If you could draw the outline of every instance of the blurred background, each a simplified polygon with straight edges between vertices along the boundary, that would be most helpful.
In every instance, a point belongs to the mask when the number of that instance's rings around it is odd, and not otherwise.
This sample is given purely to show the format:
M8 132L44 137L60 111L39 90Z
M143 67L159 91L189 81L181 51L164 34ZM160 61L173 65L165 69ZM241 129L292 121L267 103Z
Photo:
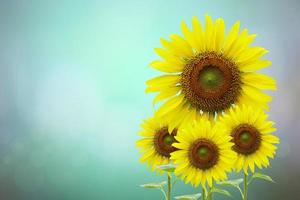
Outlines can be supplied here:
M180 22L185 19L189 24L193 15L197 16L203 21L205 13L209 13L214 18L223 17L229 27L237 20L241 20L242 27L247 27L251 33L258 33L255 43L271 50L266 57L273 62L273 66L263 71L278 80L278 91L271 93L274 97L270 112L271 119L276 121L281 142L276 159L271 162L271 167L265 171L277 181L275 185L258 180L250 189L250 199L269 200L296 199L300 194L300 170L300 144L300 109L299 105L300 85L299 81L300 29L300 0L264 0L241 1L237 0L129 0L125 1L77 0L0 0L0 200L70 200L85 199L90 200L141 199L145 200L162 199L160 192L140 188L139 184L164 180L165 178L152 173L144 165L139 163L139 154L135 146L139 125L144 118L151 116L153 109L151 105L153 95L146 95L144 81L158 74L148 67L148 63L157 57L153 51L154 47L160 46L159 39L173 33L180 33ZM175 188L175 195L199 192L200 188L193 189L180 183ZM235 199L240 199L236 190L231 190ZM217 195L215 199L226 199Z

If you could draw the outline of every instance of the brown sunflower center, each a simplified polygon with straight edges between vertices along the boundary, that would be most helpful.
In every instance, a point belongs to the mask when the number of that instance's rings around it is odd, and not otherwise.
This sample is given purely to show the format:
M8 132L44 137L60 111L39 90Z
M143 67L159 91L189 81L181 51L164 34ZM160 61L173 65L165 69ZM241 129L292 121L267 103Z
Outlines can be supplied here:
M217 163L219 156L219 152L218 148L213 142L206 139L198 139L192 144L189 150L189 159L191 163L191 164L200 169L204 170L208 169L212 167Z
M157 152L161 155L166 157L170 157L170 153L171 153L177 149L171 145L175 142L176 142L176 139L174 137L177 133L177 129L174 129L171 134L168 132L168 128L166 127L164 127L162 128L156 132L154 139L154 145L156 152Z
M237 98L240 93L241 84L240 83L240 73L237 68L235 64L231 61L223 56L212 52L207 52L199 55L190 61L184 68L182 75L181 83L183 87L183 92L186 98L196 109L208 112L216 112L224 110L229 107L235 102L236 102Z
M233 149L238 153L242 154L247 155L251 154L255 152L259 149L261 142L261 137L259 131L254 127L248 124L242 124L238 126L233 130L232 135L233 139L232 140L234 144Z

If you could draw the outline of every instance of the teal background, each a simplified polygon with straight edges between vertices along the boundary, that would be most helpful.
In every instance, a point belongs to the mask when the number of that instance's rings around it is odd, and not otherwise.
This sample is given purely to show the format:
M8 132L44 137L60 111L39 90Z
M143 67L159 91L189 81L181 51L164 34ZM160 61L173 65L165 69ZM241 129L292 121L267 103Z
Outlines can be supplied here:
M163 0L129 0L125 1L77 0L0 0L0 200L70 200L83 199L92 200L141 199L145 200L162 199L160 192L140 188L139 184L164 180L165 178L152 173L138 161L140 155L135 147L139 125L144 118L151 116L153 109L151 105L153 95L146 95L144 81L160 73L148 68L148 63L157 57L152 48L159 46L159 39L173 33L180 33L180 22L185 19L189 24L193 15L197 16L203 21L205 13L209 13L214 18L223 17L229 27L237 20L241 20L242 27L247 27L251 33L259 34L254 44L263 46L271 51L266 57L273 61L273 66L263 71L278 79L278 91L272 93L274 100L271 105L270 117L277 122L277 134L282 138L276 159L272 161L272 165L266 172L276 180L276 185L258 181L250 189L250 199L268 199L272 200L295 199L300 195L300 179L299 134L300 126L299 101L300 89L299 78L300 30L299 17L300 1L296 0L281 1L277 0L196 0L185 1ZM175 195L200 191L180 183L176 187ZM237 192L232 189L235 199L239 199ZM217 195L215 199L225 199Z

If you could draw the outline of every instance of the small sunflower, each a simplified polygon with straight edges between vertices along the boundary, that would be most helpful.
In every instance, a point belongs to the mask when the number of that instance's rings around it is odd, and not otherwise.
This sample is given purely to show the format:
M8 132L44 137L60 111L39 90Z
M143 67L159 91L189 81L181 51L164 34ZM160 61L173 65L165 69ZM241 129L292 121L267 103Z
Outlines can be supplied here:
M161 39L162 48L156 48L155 51L163 59L153 61L150 66L167 74L165 74L147 81L147 87L146 92L158 92L158 95L154 98L154 103L164 100L164 104L158 109L158 114L162 116L168 113L170 117L177 118L178 124L184 116L191 114L191 110L195 110L199 113L208 113L212 115L228 110L234 103L236 105L245 103L267 109L272 97L262 92L262 90L276 90L276 84L274 79L262 74L256 71L271 65L270 61L260 58L269 51L259 46L250 46L256 36L255 34L248 34L248 30L244 29L239 32L240 23L236 22L227 34L225 34L225 23L221 17L214 21L207 14L206 19L205 27L202 26L196 17L192 17L192 29L190 30L184 21L181 25L183 36L175 34L170 35L170 40Z
M175 175L180 176L186 183L190 183L196 187L201 183L204 186L207 182L210 187L212 185L213 180L220 181L227 178L226 172L231 171L232 165L236 158L236 153L231 150L233 143L229 142L233 139L229 135L225 135L223 130L216 127L218 126L212 126L210 121L206 119L201 119L194 123L182 126L175 137L178 142L173 144L178 150L172 153L171 154L171 158L176 166Z
M170 163L170 154L177 149L171 145L176 141L175 137L177 133L177 129L175 127L170 133L168 130L168 123L162 119L156 116L153 117L143 121L142 126L141 124L142 129L139 133L143 138L137 141L136 144L141 150L142 153L141 162L147 162L148 166L155 170L156 166Z
M235 165L236 170L239 171L243 169L245 173L248 173L248 169L249 167L253 174L256 165L259 168L265 167L269 167L269 158L274 158L277 147L273 144L279 144L279 138L271 134L273 132L277 129L273 128L274 122L270 121L267 121L267 115L262 110L247 106L243 105L239 107L231 108L226 116L220 117L219 125L223 127L227 134L232 136L232 140L234 144L233 149L238 155L237 161Z

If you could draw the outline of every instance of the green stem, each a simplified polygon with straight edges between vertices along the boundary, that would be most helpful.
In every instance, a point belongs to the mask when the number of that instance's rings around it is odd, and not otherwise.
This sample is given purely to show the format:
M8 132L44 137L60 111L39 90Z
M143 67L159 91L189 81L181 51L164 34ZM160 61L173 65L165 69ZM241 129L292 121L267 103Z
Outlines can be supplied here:
M162 187L161 189L160 189L163 194L165 198L166 200L167 198L167 197L166 193Z
M208 189L207 194L207 200L211 200L211 196L210 189Z
M248 200L248 176L244 171L244 189L243 200Z
M206 198L206 192L204 186L202 186L202 200L206 200L205 196Z
M212 191L213 186L211 187L209 187L208 195L207 200L212 200L213 199L213 195L211 189Z
M170 173L168 173L167 177L168 175L168 187L167 196L167 200L171 200L171 193L172 185L171 181L172 177Z

